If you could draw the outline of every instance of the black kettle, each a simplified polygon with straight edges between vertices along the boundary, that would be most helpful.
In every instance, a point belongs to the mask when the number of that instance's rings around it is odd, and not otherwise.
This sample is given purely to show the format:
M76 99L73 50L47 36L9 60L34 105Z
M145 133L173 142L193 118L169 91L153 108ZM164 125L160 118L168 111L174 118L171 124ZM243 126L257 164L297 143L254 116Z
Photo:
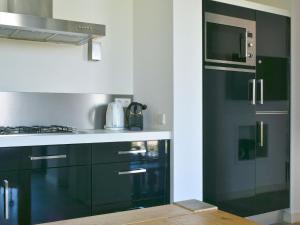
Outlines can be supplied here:
M148 106L137 102L133 102L127 107L126 112L126 126L129 130L138 131L143 130L143 110L146 110Z

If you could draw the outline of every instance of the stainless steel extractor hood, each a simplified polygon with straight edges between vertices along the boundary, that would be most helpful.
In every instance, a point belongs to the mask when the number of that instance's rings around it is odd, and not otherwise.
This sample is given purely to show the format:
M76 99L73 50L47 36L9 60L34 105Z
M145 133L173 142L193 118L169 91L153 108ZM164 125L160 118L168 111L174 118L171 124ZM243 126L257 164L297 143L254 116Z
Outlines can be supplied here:
M103 25L61 20L52 18L52 11L53 9L52 0L0 0L0 38L4 38L35 41L46 42L65 43L79 45L85 44L90 40L101 36L105 36L105 26Z

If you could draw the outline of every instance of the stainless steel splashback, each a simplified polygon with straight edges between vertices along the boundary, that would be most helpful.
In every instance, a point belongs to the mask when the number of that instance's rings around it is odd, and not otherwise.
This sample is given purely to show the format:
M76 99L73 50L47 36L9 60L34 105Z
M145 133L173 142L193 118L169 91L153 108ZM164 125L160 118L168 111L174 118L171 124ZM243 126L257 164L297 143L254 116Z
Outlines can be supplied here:
M117 95L95 94L84 94L38 93L4 92L0 92L0 100L1 104L0 117L0 126L22 126L45 125L62 125L74 127L80 129L102 129L105 122L105 115L108 102L113 102L116 97L122 97L131 98L134 96L128 95Z

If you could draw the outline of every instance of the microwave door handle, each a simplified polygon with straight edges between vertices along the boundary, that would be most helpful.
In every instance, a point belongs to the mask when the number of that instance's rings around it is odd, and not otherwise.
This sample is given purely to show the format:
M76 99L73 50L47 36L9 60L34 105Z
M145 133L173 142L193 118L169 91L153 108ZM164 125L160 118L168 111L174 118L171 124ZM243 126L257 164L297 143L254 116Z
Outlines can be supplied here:
M248 32L246 29L245 36L245 59L249 58L248 57Z
M256 105L256 79L252 79L248 81L248 97L251 105Z

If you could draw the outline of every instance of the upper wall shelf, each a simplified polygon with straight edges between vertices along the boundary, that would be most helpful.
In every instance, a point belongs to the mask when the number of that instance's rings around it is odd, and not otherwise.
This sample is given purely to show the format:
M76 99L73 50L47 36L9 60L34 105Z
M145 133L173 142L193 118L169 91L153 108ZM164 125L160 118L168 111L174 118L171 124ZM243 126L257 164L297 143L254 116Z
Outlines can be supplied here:
M289 17L291 17L291 14L289 10L279 8L266 5L254 2L252 2L245 0L211 0L214 1L229 4L238 6L252 9L267 12L272 13Z

